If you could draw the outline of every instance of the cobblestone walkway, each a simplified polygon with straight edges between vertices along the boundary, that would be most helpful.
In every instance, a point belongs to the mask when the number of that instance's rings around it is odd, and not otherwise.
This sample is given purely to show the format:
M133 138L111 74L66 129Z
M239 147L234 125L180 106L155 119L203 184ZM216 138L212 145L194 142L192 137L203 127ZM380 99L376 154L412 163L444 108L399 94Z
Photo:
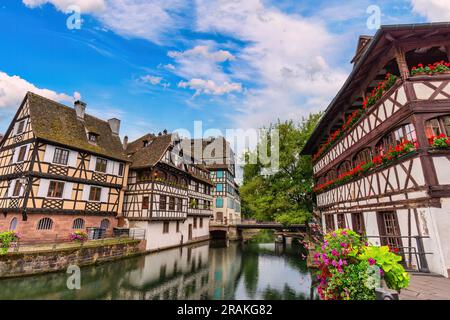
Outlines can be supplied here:
M445 278L437 276L423 275L411 274L410 286L406 289L401 290L400 300L450 300L450 279Z

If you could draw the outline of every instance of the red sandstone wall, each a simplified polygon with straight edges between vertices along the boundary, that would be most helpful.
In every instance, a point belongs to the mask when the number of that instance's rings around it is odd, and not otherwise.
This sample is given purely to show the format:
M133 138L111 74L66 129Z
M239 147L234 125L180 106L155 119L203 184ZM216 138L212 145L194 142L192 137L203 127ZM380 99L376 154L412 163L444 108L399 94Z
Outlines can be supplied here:
M17 226L16 231L20 233L22 240L44 240L67 239L71 232L75 231L72 227L74 219L81 218L85 220L85 227L100 227L100 224L103 219L109 219L110 224L106 234L112 234L112 228L117 226L117 219L114 217L79 215L71 215L45 214L29 213L27 221L22 221L22 213L8 213L6 216L0 213L0 232L9 230L11 221L15 216L17 219ZM46 217L53 219L53 226L51 230L38 230L37 228L39 219Z

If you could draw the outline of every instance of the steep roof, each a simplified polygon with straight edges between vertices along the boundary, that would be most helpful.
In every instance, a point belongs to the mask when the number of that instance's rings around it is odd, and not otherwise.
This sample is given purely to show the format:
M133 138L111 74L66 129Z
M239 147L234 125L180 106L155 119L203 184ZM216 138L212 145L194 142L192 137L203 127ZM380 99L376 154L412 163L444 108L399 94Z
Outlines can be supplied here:
M127 148L125 152L129 156L128 159L132 161L131 168L141 168L150 166L154 166L163 156L167 149L171 146L172 138L172 134L164 134L160 136L155 136L151 134L146 134L140 138L128 144ZM144 148L144 142L147 141L148 145Z
M360 55L355 63L354 67L344 84L328 106L301 152L302 155L312 154L322 142L328 132L327 128L334 123L338 112L344 109L349 98L360 85L362 80L366 77L370 69L381 55L386 55L387 48L393 45L392 43L393 39L408 39L412 35L427 37L431 34L439 32L442 36L450 34L450 22L437 23L406 24L394 25L382 25L371 39L364 39L368 41L361 47Z
M78 119L74 108L69 107L31 92L27 92L27 97L29 106L32 129L36 137L48 141L83 150L107 157L124 161L126 160L122 145L119 136L113 134L107 121L101 120L86 113L83 121ZM93 144L88 142L87 132L95 132L98 136L97 144Z

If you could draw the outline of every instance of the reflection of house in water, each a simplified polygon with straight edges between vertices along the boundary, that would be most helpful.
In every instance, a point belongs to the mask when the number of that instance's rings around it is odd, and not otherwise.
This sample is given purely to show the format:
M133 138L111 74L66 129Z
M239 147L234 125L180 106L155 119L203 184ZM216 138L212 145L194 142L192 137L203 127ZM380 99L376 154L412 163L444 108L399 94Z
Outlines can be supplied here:
M148 255L141 260L141 264L138 269L128 272L124 277L124 282L121 289L121 295L120 299L143 299L147 300L152 299L199 299L207 292L208 274L208 254L209 248L207 243L195 246L183 247Z
M191 299L221 299L232 298L234 290L234 284L240 272L240 256L237 251L237 244L232 244L228 250L210 248L208 243L164 251L155 254L148 255L141 260L141 265L136 269L128 272L124 277L119 294L119 299L149 300L154 299L174 300Z

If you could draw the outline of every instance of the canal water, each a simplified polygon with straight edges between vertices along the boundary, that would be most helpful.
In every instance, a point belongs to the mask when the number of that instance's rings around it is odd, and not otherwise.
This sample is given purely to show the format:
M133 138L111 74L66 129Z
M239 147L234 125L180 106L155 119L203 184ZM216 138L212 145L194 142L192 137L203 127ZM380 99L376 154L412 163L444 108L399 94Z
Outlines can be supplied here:
M297 244L290 245L276 244L265 237L246 243L219 241L215 240L181 248L173 249L95 266L81 268L81 288L77 290L68 290L67 280L70 275L64 272L14 279L0 280L0 299L138 299L142 300L163 299L234 299L238 300L265 299L311 299L317 297L311 286L313 277L301 255L302 248Z

